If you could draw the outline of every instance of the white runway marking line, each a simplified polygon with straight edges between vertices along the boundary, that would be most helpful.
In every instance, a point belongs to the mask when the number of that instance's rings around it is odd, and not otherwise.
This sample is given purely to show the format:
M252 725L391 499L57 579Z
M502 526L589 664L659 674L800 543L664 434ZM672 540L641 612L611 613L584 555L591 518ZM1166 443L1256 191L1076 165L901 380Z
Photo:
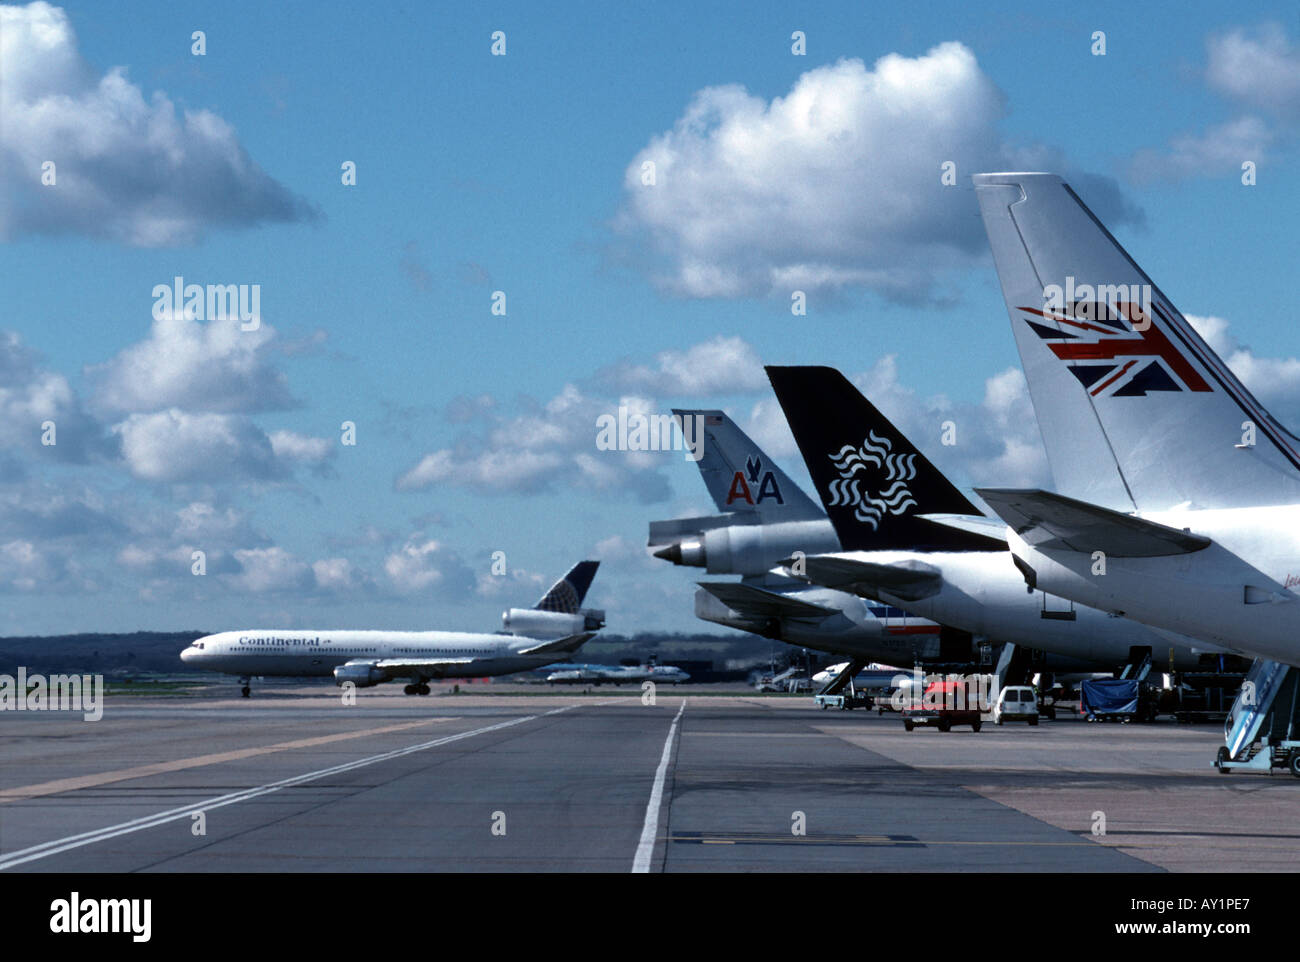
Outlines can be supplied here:
M531 715L448 736L260 786L209 799L203 802L170 810L101 829L43 843L0 857L0 871L81 847L185 818L199 811L208 811L275 792L288 787L299 785L481 734L503 729L535 719L538 715ZM567 709L556 709L552 714Z
M633 873L648 873L653 853L667 768L677 727L686 705L686 699L683 699L670 727L656 774L647 808L640 840L631 871Z
M32 785L0 790L0 805L15 801L27 801L38 797L96 787L117 782L251 758L288 750L323 746L341 741L392 733L412 728L456 719L461 716L443 717L368 729L364 729L284 742L256 748L242 749L138 766L89 775L65 778Z

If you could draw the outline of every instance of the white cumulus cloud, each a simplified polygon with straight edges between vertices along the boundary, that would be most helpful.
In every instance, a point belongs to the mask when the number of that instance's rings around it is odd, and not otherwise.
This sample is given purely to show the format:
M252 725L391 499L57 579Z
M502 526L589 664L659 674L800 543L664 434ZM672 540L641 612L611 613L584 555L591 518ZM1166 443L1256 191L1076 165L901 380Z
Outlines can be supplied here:
M148 96L127 78L126 68L115 67L100 76L81 58L70 19L62 9L40 1L26 6L0 6L0 232L7 239L33 234L76 233L139 246L164 246L196 242L208 229L316 218L314 208L263 171L249 155L230 124L212 111L180 109L160 90ZM55 185L42 185L43 163L54 162Z
M176 407L194 411L249 412L288 408L293 405L284 374L270 364L274 329L264 324L251 331L242 330L239 319L198 321L169 313L153 322L148 338L129 346L105 363L89 367L86 374L95 385L95 405L110 412L147 412Z
M1214 89L1250 107L1268 112L1285 120L1300 121L1300 51L1290 42L1283 27L1277 23L1267 23L1255 30L1238 29L1209 38L1206 81Z
M965 45L948 41L915 58L889 53L869 68L859 59L846 59L804 72L786 96L767 101L734 84L699 90L671 130L653 137L628 166L624 175L625 205L616 225L624 237L642 239L656 256L656 280L670 292L689 297L790 296L791 292L863 287L901 301L929 300L945 269L965 266L984 253L986 241L969 188L969 175L982 170L1049 166L1063 171L1110 223L1133 218L1112 182L1070 171L1057 152L1036 145L1016 150L997 133L1006 100ZM941 184L941 168L953 162L959 189ZM654 164L654 184L644 183L649 164Z
M121 439L123 457L130 472L139 479L166 482L201 481L210 482L237 479L273 480L284 476L285 468L276 458L270 440L259 428L239 416L203 412L195 413L173 409L149 414L133 414L112 429Z
M699 343L684 350L667 350L657 355L653 366L631 364L626 362L610 366L597 374L597 380L620 391L652 394L663 397L675 396L706 397L751 392L763 389L767 384L761 361L753 347L738 336L727 337L720 335L710 340Z

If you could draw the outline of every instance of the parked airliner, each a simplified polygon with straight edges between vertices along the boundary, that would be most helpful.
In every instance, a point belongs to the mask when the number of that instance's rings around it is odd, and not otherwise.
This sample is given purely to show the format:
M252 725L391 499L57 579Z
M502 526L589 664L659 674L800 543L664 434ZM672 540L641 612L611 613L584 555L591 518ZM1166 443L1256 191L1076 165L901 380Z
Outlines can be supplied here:
M1027 587L1007 549L1005 523L983 515L852 383L832 367L767 367L767 372L843 549L795 558L805 577L815 583L881 600L965 633L968 639L1003 642L1048 652L1065 662L1057 670L1079 671L1118 667L1133 658L1135 650L1150 648L1152 663L1171 671L1199 667L1202 653L1218 652L1219 648L1151 630L1148 626ZM943 517L949 523L936 525L931 516Z
M1042 173L998 173L972 178L1058 493L1019 489L978 489L982 497L1007 524L1008 543L1027 582L1044 590L1233 650L1300 666L1300 444L1300 440L1264 409L1060 176Z

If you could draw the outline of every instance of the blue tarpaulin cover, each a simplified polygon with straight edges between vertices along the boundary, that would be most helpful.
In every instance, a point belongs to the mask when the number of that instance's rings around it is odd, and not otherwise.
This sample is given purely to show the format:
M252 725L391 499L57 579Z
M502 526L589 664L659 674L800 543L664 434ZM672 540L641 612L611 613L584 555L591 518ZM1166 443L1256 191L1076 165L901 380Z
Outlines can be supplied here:
M1136 714L1138 707L1138 684L1137 680L1121 679L1084 680L1081 685L1081 711L1085 714Z

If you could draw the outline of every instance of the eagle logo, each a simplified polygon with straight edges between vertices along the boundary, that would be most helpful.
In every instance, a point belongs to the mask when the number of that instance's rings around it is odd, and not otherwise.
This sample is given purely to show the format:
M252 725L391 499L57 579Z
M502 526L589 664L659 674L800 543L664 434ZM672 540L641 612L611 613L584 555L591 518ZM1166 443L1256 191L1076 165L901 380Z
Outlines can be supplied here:
M829 484L830 506L853 508L856 519L876 531L885 515L900 515L917 504L907 484L916 476L915 462L916 454L895 454L889 437L880 437L871 430L861 447L846 444L836 453L827 456L840 476ZM863 489L872 473L885 475L876 486L883 488L874 495ZM868 471L872 465L877 471Z

